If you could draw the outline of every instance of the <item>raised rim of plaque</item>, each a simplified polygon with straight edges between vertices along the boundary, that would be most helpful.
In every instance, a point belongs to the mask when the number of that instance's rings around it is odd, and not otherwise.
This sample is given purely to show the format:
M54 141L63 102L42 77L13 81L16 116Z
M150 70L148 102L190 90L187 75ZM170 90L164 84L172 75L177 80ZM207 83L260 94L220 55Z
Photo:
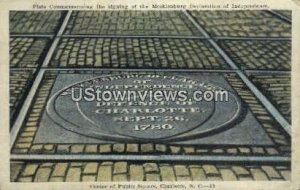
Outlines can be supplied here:
M210 127L209 121L215 113L215 111L204 121L196 126L188 130L172 135L166 137L158 138L144 138L126 135L108 133L110 131L104 128L108 126L101 126L92 121L92 123L94 128L89 128L89 130L83 130L82 126L81 126L64 118L58 113L55 105L57 100L62 93L74 86L83 83L102 78L116 76L120 76L113 74L108 74L108 75L93 77L92 78L80 81L67 86L55 93L50 97L46 107L46 113L53 122L57 125L65 129L74 133L88 137L97 139L118 141L135 142L172 142L205 137L210 135L215 134L228 129L234 126L242 112L243 108L242 102L235 92L230 91L232 90L227 90L229 99L235 103L236 109L234 113L231 113L231 116L229 120L221 121L216 126ZM222 107L224 102L214 102L214 110L218 110L218 108ZM209 126L204 130L199 130L199 126L205 126ZM166 74L156 74L162 76ZM141 75L148 75L146 74L138 74ZM185 78L187 76L182 76ZM78 104L78 102L75 103Z

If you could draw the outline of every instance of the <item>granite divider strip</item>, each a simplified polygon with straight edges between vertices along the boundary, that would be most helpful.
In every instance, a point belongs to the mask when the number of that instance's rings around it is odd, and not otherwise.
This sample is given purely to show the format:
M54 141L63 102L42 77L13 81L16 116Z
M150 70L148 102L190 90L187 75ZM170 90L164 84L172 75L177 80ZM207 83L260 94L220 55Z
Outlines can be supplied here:
M11 161L17 161L21 160L24 161L28 160L33 161L67 161L93 161L97 160L108 161L115 161L117 160L128 161L132 160L137 161L183 161L187 162L198 161L210 163L262 163L266 164L267 163L271 163L275 165L284 164L290 165L291 158L286 156L224 156L194 155L188 155L190 156L182 155L112 155L99 155L80 154L66 155L58 154L60 155L46 154L32 154L28 155L24 154L11 154Z
M150 35L145 36L143 35L109 35L85 34L64 34L60 37L69 38L141 38L145 39L150 38L169 39L208 39L202 36L179 36L181 35L173 36L168 36Z
M218 36L220 37L216 36L218 37L212 37L213 39L218 40L244 40L249 41L247 40L260 41L291 41L291 37L234 37Z
M61 35L57 35L58 37L69 38L141 38L145 39L149 38L170 39L211 39L206 37L200 36L155 36L129 35L103 35L83 34L63 34ZM278 41L291 41L291 37L231 37L221 36L218 36L214 37L210 37L216 40L259 40ZM10 34L10 37L23 37L42 38L52 38L56 35L46 34Z
M43 68L44 70L51 71L105 71L110 72L108 71L115 72L158 72L156 71L163 72L183 72L196 73L201 72L210 73L234 73L234 70L230 69L165 69L163 68L158 70L158 69L146 69L126 68L103 68L97 67L81 68L77 68L73 67L69 68L69 67L64 68L58 67L46 67L48 68Z
M259 73L274 74L291 74L291 71L287 71L275 70L247 70L249 69L243 71L249 74L255 73Z
M11 33L10 35L11 39L13 37L19 37L34 38L52 38L56 35L48 34L15 34Z

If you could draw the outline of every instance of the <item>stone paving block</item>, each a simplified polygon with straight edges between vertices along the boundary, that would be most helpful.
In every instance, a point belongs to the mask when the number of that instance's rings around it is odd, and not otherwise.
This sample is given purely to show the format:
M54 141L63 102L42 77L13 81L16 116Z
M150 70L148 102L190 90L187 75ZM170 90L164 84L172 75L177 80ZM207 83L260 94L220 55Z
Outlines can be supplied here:
M78 181L77 182L81 180L80 177L81 179L81 169L79 168L69 168L68 173L67 171L66 182L74 182Z
M147 163L143 165L144 169L146 173L157 172L159 171L159 168L157 164L155 163Z
M208 175L215 176L215 175L219 175L219 172L217 168L213 165L204 165L202 166L207 176Z
M261 147L252 147L252 152L258 154L264 154L265 152L263 148Z
M280 179L281 177L279 173L277 172L273 166L263 166L260 168L262 168L264 172L268 175L269 178L274 179Z
M254 179L258 181L263 180L268 180L268 178L264 172L262 170L258 169L250 169L250 170L252 174Z
M225 150L221 149L217 148L219 149L215 149L211 152L221 154L225 152L223 151Z
M72 145L71 148L71 152L74 153L82 153L84 150L84 145Z
M230 154L236 154L238 152L236 148L230 148L226 150L228 151L227 152Z
M266 148L267 153L271 155L276 155L280 153L276 150L277 149L270 147L272 148Z
M129 168L129 171L130 181L143 181L144 179L144 171L143 166L131 164Z
M175 165L174 167L175 173L177 177L180 176L189 176L190 175L189 172L188 168L184 165Z
M34 68L38 67L41 63L40 60L42 56L43 51L46 50L49 39L45 38L37 38L21 37L17 37L15 38L10 38L10 67L14 68L18 67L19 68Z
M171 152L174 153L179 153L181 150L182 149L178 146L170 146Z
M220 172L222 177L224 181L236 181L237 179L236 175L234 174L232 170L228 169L220 169Z
M83 172L85 174L95 174L97 172L98 168L98 163L94 163L96 162L92 163L88 163L86 164L84 169Z
M18 140L18 142L23 143L27 143L30 142L28 143L32 142L33 138L32 137L26 138L21 138L21 136Z
M138 144L127 144L126 149L126 151L131 153L138 152Z
M282 175L284 179L290 181L291 179L291 171L285 170L287 171L281 171L281 175Z
M107 145L100 145L99 148L101 150L98 150L102 153L111 152L111 145L109 144L105 144Z
M127 171L127 162L115 162L114 164L114 168L113 173L115 174L126 173Z
M98 170L97 181L111 181L112 179L112 166L110 165L101 165Z
M88 153L97 153L98 151L98 146L96 145L86 145L85 148L85 152Z
M291 70L291 41L278 41L256 40L222 40L218 42L220 45L237 65L240 69L245 70L283 70L287 71Z
M23 176L29 176L34 175L36 171L39 166L38 164L30 164L26 165L26 166L23 172L22 173Z
M155 150L159 152L166 152L167 150L167 146L162 144L156 144L155 146Z
M185 153L190 154L195 152L195 148L193 147L185 147L183 148Z
M268 12L259 10L255 11L251 10L235 11L217 11L191 11L191 13L202 27L204 27L212 36L233 37L291 37L291 25L279 19Z
M39 168L35 176L34 181L35 182L47 182L49 179L52 169L50 168Z
M240 147L242 148L239 148L240 153L247 154L251 151L250 148L244 147Z
M149 144L141 144L141 152L149 153L150 151L150 153L154 151L154 145L151 143L147 143Z
M207 40L177 39L142 38L63 38L60 43L50 64L53 67L72 67L79 68L83 67L88 68L92 67L103 68L174 68L187 68L210 69L224 69L229 67L220 56L210 45Z
M57 153L68 153L70 150L70 145L58 145L57 148Z
M59 26L63 13L62 11L10 11L10 33L27 34L31 33L46 34L54 34L57 30Z
M238 176L242 176L249 175L250 174L248 170L244 167L240 166L233 166L232 169Z
M52 174L52 176L65 176L66 172L68 168L69 163L57 163Z
M113 151L115 152L119 152L120 153L125 151L125 145L123 144L114 144L113 147Z
M182 12L178 11L125 11L74 11L71 16L70 20L67 26L65 33L68 34L85 34L108 35L200 35L199 32L193 25L185 16Z
M191 175L193 181L205 181L207 178L204 170L202 169L204 168L198 167L190 167L190 171Z
M175 181L176 179L175 173L173 167L169 165L162 165L158 168L160 168L160 172L162 180L163 181Z

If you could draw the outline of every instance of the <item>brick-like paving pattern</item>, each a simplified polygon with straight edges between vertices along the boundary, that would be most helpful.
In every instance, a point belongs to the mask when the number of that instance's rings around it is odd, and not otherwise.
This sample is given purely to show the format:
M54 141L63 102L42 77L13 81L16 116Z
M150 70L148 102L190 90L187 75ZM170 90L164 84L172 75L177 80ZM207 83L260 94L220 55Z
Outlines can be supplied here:
M290 25L266 12L262 11L256 11L250 10L252 11L191 11L191 14L195 17L199 24L205 28L212 36L240 37L291 37L291 27Z
M246 41L236 40L222 40L219 42L221 46L228 54L239 67L243 70L249 69L250 70L291 70L291 41L262 41L250 40Z
M250 76L255 85L260 89L260 91L264 93L279 110L288 120L290 123L291 121L291 76L288 74L284 75L280 74L268 74L270 75L262 74L252 74Z
M32 78L32 71L10 71L10 93L9 97L10 107L10 114L12 117L15 113L17 107L18 108L21 103L25 97L26 94L25 93L28 88Z
M52 34L56 31L59 26L59 22L63 14L63 12L59 11L10 11L10 33L33 33L48 34Z
M66 35L84 35L75 37L66 36L61 38L48 67L57 69L66 68L118 68L213 69L227 69L231 68L210 44L208 40L201 39L183 38L187 36L203 37L199 31L182 11L73 11L64 33ZM63 162L47 161L21 161L11 161L11 181L17 182L94 181L165 181L248 180L290 180L291 170L288 162L284 165L278 163L270 165L265 163L254 163L250 164L240 163L217 164L197 162L147 161L84 161L80 162L68 161ZM248 156L291 156L290 137L282 132L282 128L241 80L232 69L232 73L222 73L230 84L259 122L275 144L271 146L208 146L174 145L147 143L85 144L34 144L33 141L50 92L58 71L47 71L37 91L27 117L22 126L12 149L13 154L23 155L34 154L54 154L116 155L171 155ZM291 71L291 42L287 40L276 40L277 37L291 37L291 25L266 11L189 11L201 26L213 37L272 37L272 40L239 39L235 40L231 39L216 41L241 70L269 70ZM39 66L45 57L43 51L49 50L50 38L26 37L26 34L51 34L55 35L61 25L66 12L58 11L41 12L37 11L10 11L10 33L24 35L24 37L10 37L10 103L11 113L19 111L24 99L22 95L30 82L34 70L22 71L21 68L36 68L40 73ZM249 78L283 115L290 121L290 75L269 74L260 71L260 74L248 74ZM291 18L291 11L275 11L287 18ZM83 37L87 34L98 35L98 37ZM161 36L144 38L142 36ZM138 35L142 37L124 37Z
M128 39L122 38L63 38L57 50L51 63L51 66L62 67L95 67L118 68L191 68L214 69L227 68L227 64L225 62L206 40L173 39L165 39L151 38L147 39L133 38Z
M46 47L47 43L49 40L48 39L40 38L11 38L10 41L10 67L18 67L22 68L27 67L37 67L39 63L38 61L41 56L41 55Z
M66 34L90 34L113 35L172 35L195 35L199 33L192 23L186 19L182 13L178 11L77 11L72 14L71 19L66 29Z
M18 163L12 164L11 168L15 168L14 173L11 173L11 180L21 182L54 182L103 181L185 181L234 181L238 180L242 181L261 180L290 180L290 168L286 166L281 166L263 165L259 166L253 165L224 165L189 163L191 164L181 163L174 163L170 162L166 163L162 162L151 162L141 163L139 162L135 163L124 161L118 161L114 162L108 161L102 162L66 162L26 163Z

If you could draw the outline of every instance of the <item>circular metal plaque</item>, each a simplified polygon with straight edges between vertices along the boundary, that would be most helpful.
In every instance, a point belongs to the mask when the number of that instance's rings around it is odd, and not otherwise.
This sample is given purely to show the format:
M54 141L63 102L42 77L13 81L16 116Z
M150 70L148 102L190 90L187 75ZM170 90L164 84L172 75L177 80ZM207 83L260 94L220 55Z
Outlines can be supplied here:
M88 137L121 141L136 141L140 142L145 141L172 141L181 140L184 138L193 138L202 136L227 127L238 118L241 108L241 103L238 97L233 93L227 91L227 100L220 101L210 100L199 100L200 92L210 91L210 96L214 92L225 90L221 88L205 81L200 81L183 76L178 76L154 74L129 74L127 75L111 75L98 77L78 82L68 86L62 89L50 97L47 106L47 113L52 120L60 126L68 130Z

